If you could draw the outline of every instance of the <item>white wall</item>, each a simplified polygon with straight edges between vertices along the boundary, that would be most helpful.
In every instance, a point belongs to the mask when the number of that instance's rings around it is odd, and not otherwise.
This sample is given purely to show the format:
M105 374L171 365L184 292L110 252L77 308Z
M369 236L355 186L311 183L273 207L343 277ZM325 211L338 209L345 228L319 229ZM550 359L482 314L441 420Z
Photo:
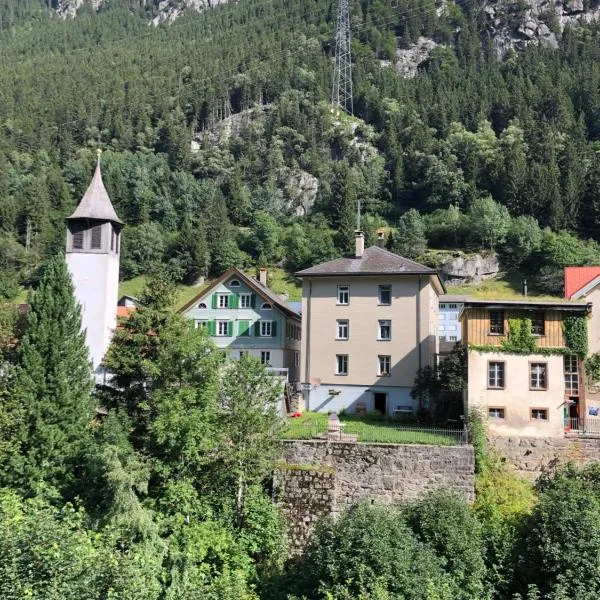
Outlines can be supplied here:
M75 297L81 306L82 324L82 329L86 331L86 341L90 354L94 372L98 368L110 343L116 327L116 316L118 296L119 256L114 254L73 252L66 255L66 263L72 277L75 290Z

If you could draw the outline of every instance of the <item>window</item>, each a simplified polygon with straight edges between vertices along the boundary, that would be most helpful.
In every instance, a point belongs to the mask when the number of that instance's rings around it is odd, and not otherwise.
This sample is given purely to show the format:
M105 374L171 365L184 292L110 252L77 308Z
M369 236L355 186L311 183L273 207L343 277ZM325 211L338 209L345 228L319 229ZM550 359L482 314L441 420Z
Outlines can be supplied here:
M230 287L240 287L240 282L236 279L232 280L231 280L229 284Z
M439 305L439 309L442 310L444 310L446 308L446 304L444 303L440 303Z
M504 335L504 311L490 311L490 326L489 333L499 335Z
M455 335L450 335L446 337L449 342L454 342L458 341L457 336Z
M391 373L391 355L378 355L378 373L376 373L380 376L389 376Z
M113 251L114 251L115 247L115 241L116 236L114 227L112 225L111 227L111 235L110 250Z
M261 305L261 310L270 310L272 309L272 305L270 303L266 303L266 302Z
M391 285L379 285L379 305L391 305Z
M505 410L504 408L496 407L489 407L488 410L488 417L492 419L504 419L505 417Z
M206 303L204 302L202 302L198 304L198 308L201 309L206 309L207 307Z
M456 310L458 308L457 304L453 303L449 303L451 304L448 304L448 309L452 309Z
M342 305L349 305L349 286L345 285L339 285L337 288L337 304Z
M548 420L548 409L546 408L532 408L530 414L532 420Z
M239 350L238 353L238 358L241 359L245 356L248 355L248 351L246 350Z
M271 337L272 335L272 321L260 321L260 336L263 337Z
M217 294L217 307L220 308L227 308L229 307L229 303L230 295L228 294Z
M344 354L345 355L336 355L336 375L348 375L348 355Z
M505 366L504 362L488 362L488 388L493 389L503 389L505 386Z
M294 365L295 367L299 367L300 363L300 355L298 351L295 351L294 354Z
M91 230L91 249L101 249L102 245L102 225L95 225Z
M543 390L547 389L547 363L530 363L530 390Z
M391 320L378 320L378 340L391 340Z
M251 306L251 294L240 294L239 299L239 304L240 308L250 308Z
M579 396L579 384L578 361L577 357L573 355L565 355L564 360L565 393L570 396Z
M531 327L531 331L532 335L541 336L545 336L545 313L542 311L532 313L531 321L532 323Z
M208 326L208 321L204 320L195 320L195 327L198 329L206 329Z
M269 365L271 361L271 352L269 351L261 351L261 364L265 365Z
M219 336L228 336L229 334L229 322L227 321L217 321L216 335Z
M73 233L73 242L72 244L74 249L83 249L84 245L84 232L82 231L77 231Z
M349 320L337 320L336 325L336 339L341 340L349 340Z

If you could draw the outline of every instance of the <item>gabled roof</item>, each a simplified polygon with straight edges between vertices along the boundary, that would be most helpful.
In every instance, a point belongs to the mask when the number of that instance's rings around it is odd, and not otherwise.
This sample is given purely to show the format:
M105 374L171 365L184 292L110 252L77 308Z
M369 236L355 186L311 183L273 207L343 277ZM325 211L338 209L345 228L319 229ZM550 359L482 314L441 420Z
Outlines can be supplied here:
M436 270L384 249L377 246L371 246L365 249L361 258L349 257L335 259L303 270L296 273L297 277L351 276L368 275L429 275L437 277L441 290L445 290Z
M581 297L593 289L600 281L596 281L600 276L600 266L585 266L581 267L565 267L564 272L564 292L565 298L572 299Z
M72 215L68 217L68 220L83 219L93 219L105 221L110 221L122 225L123 223L116 214L102 179L100 161L98 160L94 176L81 201Z
M255 279L247 275L236 268L230 268L217 278L210 285L195 296L177 311L180 314L185 312L195 304L207 296L219 285L235 275L259 296L277 308L287 316L300 320L300 315L286 304L282 299L271 290L263 285Z

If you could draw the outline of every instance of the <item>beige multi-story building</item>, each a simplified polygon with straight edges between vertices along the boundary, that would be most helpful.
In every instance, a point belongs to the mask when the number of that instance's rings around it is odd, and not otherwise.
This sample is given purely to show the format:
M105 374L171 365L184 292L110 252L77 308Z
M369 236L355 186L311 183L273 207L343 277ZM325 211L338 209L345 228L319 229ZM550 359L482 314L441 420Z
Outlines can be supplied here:
M468 382L466 392L466 410L477 407L487 416L491 435L510 435L547 437L562 436L571 429L585 411L586 403L582 359L568 350L565 332L565 318L573 316L583 318L588 324L591 305L586 302L543 302L521 301L467 300L464 305L462 317L462 334L468 357ZM533 340L535 349L527 350L525 342ZM519 330L528 323L531 331Z
M331 261L300 271L297 276L303 280L301 380L304 384L306 408L315 411L378 411L385 414L413 412L417 407L410 395L418 369L435 363L438 347L438 297L445 291L436 271L377 246L364 249L364 235L357 231L355 256Z

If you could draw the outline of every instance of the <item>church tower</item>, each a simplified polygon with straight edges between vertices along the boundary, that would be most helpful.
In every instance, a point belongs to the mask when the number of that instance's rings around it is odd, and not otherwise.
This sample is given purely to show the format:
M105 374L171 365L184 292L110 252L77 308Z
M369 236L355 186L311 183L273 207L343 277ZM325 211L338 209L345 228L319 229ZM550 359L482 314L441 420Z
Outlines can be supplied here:
M100 151L98 151L98 161L93 178L79 205L67 221L66 263L72 277L76 298L81 306L82 327L86 332L86 340L96 380L101 381L104 377L102 361L110 343L116 326L116 318L118 295L120 239L123 224L116 214L102 180L100 164Z

